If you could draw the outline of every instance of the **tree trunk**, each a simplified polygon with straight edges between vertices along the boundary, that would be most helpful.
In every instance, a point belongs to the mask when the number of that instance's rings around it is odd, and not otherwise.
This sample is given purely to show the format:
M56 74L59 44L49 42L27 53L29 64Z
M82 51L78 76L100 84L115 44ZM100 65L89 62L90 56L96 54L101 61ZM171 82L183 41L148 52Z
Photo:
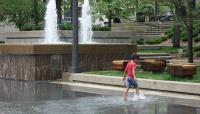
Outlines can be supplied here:
M137 3L134 4L136 4L135 17L135 18L138 22L137 16L137 13L139 8L139 4L138 0L134 1Z
M73 0L71 0L71 7L70 8L71 12L70 10L71 14L71 24L73 24L73 18L72 13L73 9L72 5L73 7ZM72 27L73 27L73 26L72 25Z
M112 25L112 11L110 9L108 12L108 26L111 31Z
M180 26L181 26L180 23L180 19L179 19L181 15L181 9L177 6L176 5L175 12L175 19L174 17L175 21L174 24L175 22L174 30L173 45L173 47L178 48L180 48L180 33L181 35Z
M193 38L192 40L193 36L193 23L192 14L192 10L196 8L196 0L188 0L189 6L189 13L190 19L189 20L189 24L187 28L188 28L188 55L189 53L188 57L189 55L188 61L189 63L193 63Z
M193 31L192 22L193 24L192 20L190 20L188 28L188 57L189 55L188 61L189 63L193 63L193 39L192 41L193 35Z
M175 24L174 29L174 34L175 32L173 39L173 47L176 48L180 48L180 33L181 33L180 29L180 25L179 24ZM175 21L175 23L176 23L176 22Z
M59 24L61 24L62 16L62 12L61 14L62 10L61 12L61 6L62 0L56 0L56 4L57 14L57 19Z
M157 0L155 0L155 21L159 20L158 19L159 11L159 6Z
M107 0L108 4L107 8L108 6L108 26L111 31L112 28L112 10L110 9L111 7L111 1L113 0Z

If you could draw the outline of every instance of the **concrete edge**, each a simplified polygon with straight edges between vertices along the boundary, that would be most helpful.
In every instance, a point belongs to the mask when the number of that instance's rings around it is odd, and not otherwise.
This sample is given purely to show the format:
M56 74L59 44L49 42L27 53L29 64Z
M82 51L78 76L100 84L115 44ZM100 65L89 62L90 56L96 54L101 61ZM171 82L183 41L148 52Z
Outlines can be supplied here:
M162 91L176 92L183 93L192 94L196 94L200 95L200 84L198 83L179 82L173 81L164 81L158 80L142 79L138 79L139 87L144 89L148 89ZM89 83L92 83L105 85L120 86L124 86L124 82L122 81L122 77L105 76L101 75L88 74L76 73L70 73L64 72L62 75L63 82L64 81L73 82L73 81Z
M54 82L52 83L61 84L63 89L65 90L78 91L83 92L96 94L103 95L121 96L123 96L124 90L125 92L125 87L107 86L105 85L93 84L78 82L69 82L57 81L59 82ZM141 93L148 97L152 96L167 97L168 97L172 99L174 103L187 105L188 106L192 106L199 107L200 105L200 96L198 95L194 95L186 94L171 92L155 91L143 89L140 89L140 93ZM134 94L136 90L132 89L130 90L130 94ZM123 97L122 98L123 100Z

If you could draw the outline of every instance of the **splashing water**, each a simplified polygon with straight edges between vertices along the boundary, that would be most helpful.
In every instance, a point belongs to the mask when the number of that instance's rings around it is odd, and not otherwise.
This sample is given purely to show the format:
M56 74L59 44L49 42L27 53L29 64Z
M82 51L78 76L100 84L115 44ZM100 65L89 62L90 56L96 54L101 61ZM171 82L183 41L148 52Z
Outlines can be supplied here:
M141 99L146 99L146 96L145 98L144 94L141 93L138 95L135 94L133 97L134 102L135 101Z
M82 16L80 21L81 23L81 29L80 42L83 43L91 43L92 41L92 33L93 35L92 30L92 22L91 15L89 13L90 9L89 0L84 0L84 3L82 9Z
M44 43L54 43L59 42L59 38L57 32L57 15L56 11L57 12L56 8L56 4L55 0L50 0L47 5L47 8L45 18L45 38Z

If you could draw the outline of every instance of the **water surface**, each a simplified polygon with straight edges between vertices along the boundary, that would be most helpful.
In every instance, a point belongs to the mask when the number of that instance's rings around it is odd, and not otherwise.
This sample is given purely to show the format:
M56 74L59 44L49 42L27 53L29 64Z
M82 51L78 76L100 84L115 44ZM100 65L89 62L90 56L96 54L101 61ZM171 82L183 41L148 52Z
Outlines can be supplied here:
M47 82L30 82L18 81L4 80L0 80L0 114L200 114L200 107L196 106L188 106L184 104L177 103L175 98L169 98L154 96L146 96L146 99L142 100L133 100L133 96L130 96L127 102L124 102L122 96L116 96L100 95L88 93L74 91L70 90L63 90L62 85L54 84Z

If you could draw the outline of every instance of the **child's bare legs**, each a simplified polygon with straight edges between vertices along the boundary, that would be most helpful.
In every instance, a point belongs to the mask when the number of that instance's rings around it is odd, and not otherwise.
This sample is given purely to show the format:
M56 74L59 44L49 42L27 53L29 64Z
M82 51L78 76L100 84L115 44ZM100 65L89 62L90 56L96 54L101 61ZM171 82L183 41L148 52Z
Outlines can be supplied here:
M129 88L127 88L124 95L124 101L127 101L127 99Z
M138 87L134 88L136 89L136 93L139 97L139 88Z

